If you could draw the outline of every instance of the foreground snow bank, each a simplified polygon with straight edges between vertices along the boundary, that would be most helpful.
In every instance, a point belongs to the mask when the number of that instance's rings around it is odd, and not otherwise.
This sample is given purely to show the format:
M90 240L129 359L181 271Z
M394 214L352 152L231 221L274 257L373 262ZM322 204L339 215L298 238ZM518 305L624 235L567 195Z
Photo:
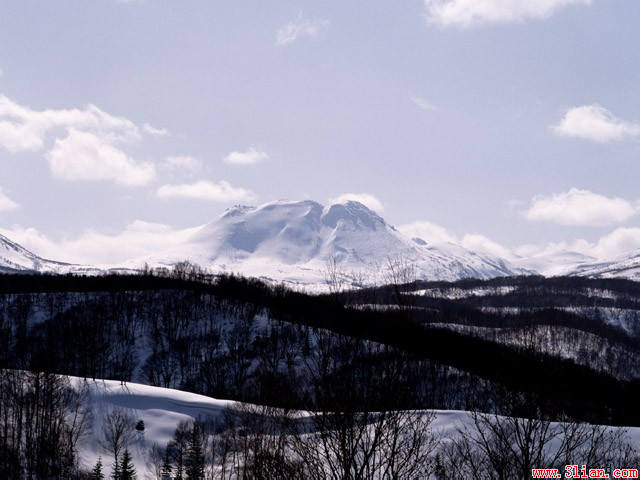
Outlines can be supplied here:
M79 442L80 459L84 467L92 467L100 456L106 469L109 473L113 459L103 446L103 426L106 416L115 409L122 409L136 421L143 420L145 427L144 432L138 432L134 442L129 448L140 480L156 479L154 467L149 460L149 452L154 444L164 447L172 438L177 425L182 421L188 421L221 418L226 409L238 404L232 401L216 399L201 395L177 390L132 383L122 384L118 381L85 379L71 377L72 385L79 390L84 389L87 393L87 401L92 419L91 429ZM445 439L455 437L459 426L472 423L470 413L463 411L437 411L432 426L433 432ZM640 447L640 427L630 427L628 431L628 438L636 448Z
M72 384L78 389L87 388L88 402L92 419L92 427L86 436L79 441L79 447L81 462L86 467L92 467L100 456L107 470L109 470L113 460L103 446L103 424L106 416L115 409L123 409L136 421L143 420L145 427L144 431L137 433L136 441L130 448L139 479L156 479L154 469L148 460L148 453L155 442L163 448L172 437L179 421L190 421L201 418L220 416L234 401L220 400L196 394L177 390L132 383L122 384L118 381L71 378Z

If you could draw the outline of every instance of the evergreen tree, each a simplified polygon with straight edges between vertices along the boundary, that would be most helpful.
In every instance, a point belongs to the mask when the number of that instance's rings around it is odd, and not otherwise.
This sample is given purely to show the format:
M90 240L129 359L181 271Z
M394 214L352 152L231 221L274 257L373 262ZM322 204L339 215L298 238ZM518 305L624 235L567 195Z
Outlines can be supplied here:
M91 480L104 480L104 475L102 469L102 464L101 457L99 457L94 467L91 472L90 477Z
M200 480L204 479L204 463L203 434L202 429L199 423L195 422L192 429L187 458L187 467L186 471L187 475L187 480Z
M143 432L145 429L145 425L143 420L139 420L136 424L136 426L135 427L138 432Z
M121 480L121 473L120 464L117 459L114 462L112 469L112 473L111 475L113 480Z
M125 449L120 466L120 477L118 480L136 480L136 473L135 468L132 462L132 458L130 453L128 449Z

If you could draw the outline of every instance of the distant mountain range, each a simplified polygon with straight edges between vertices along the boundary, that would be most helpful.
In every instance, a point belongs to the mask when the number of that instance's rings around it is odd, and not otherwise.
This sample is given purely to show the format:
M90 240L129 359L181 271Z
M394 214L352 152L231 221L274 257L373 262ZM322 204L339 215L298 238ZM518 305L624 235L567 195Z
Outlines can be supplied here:
M624 277L640 279L640 253L604 263L575 252L562 252L550 257L523 258L515 262L489 254L477 252L449 242L431 244L420 238L407 238L376 213L359 202L351 201L324 206L314 201L272 201L259 207L236 206L227 210L218 218L194 230L190 237L177 247L113 266L117 270L139 268L146 263L151 266L168 266L187 260L216 272L223 271L303 285L323 285L330 268L339 273L343 281L356 285L385 281L391 264L395 269L410 265L416 278L431 280L455 280L463 278L486 278L541 273L548 275L562 274L601 277ZM0 271L17 271L95 273L101 271L96 267L45 260L0 234Z
M41 272L65 272L72 267L70 264L43 259L16 243L11 241L6 237L0 234L0 272L34 271Z

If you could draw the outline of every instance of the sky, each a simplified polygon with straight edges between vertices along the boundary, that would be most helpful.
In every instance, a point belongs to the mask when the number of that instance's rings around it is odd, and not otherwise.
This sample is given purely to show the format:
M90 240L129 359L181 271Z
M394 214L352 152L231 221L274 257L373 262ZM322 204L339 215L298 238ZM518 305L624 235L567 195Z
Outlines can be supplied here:
M448 240L506 256L534 254L568 248L603 259L640 246L640 88L640 2L633 0L473 0L337 1L59 0L5 0L0 17L0 232L43 256L78 262L118 261L140 249L161 248L165 240L212 220L233 204L259 204L278 199L312 199L324 203L351 198L360 199L406 233L432 240Z

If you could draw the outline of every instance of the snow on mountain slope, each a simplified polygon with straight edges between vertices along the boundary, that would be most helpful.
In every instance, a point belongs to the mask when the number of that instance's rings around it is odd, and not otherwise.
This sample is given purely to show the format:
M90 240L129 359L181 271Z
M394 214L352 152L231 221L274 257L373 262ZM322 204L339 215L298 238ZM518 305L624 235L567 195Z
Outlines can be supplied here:
M582 253L569 250L563 250L551 253L545 253L519 258L513 262L520 267L535 271L545 276L553 276L570 275L578 268L583 265L595 262L596 258L586 255Z
M362 278L366 281L383 280L377 277L390 259L401 259L414 265L417 278L436 280L452 280L469 277L482 278L529 273L530 271L513 266L504 259L480 254L451 243L429 244L419 239L410 239L399 232L377 214L359 202L350 201L323 206L315 201L275 201L256 207L238 206L227 210L221 217L201 227L181 247L137 261L168 265L186 259L216 271L223 270L295 283L322 285L327 262L334 259L340 272Z
M575 275L600 278L627 278L633 280L640 280L640 250L635 250L629 253L612 260L582 264L576 267L570 274Z
M58 272L67 271L71 265L44 259L38 256L2 235L0 235L0 272L5 271L36 271L41 272L45 271Z
M213 273L230 272L317 289L326 287L325 280L328 262L332 261L345 282L355 286L384 282L388 263L399 259L414 268L415 277L420 279L453 281L463 278L488 278L539 273L546 276L573 275L596 277L622 277L640 280L640 250L613 260L601 260L574 251L564 250L509 259L473 251L458 244L449 242L428 243L419 238L409 239L377 214L359 202L349 201L324 206L311 200L300 201L275 201L257 207L239 206L228 209L218 218L204 225L190 229L175 247L116 265L77 265L43 259L0 234L0 271L29 271L63 273L94 274L106 271L129 271L140 268L146 263L152 266L169 266L186 260L207 268Z
M113 272L129 272L130 269L123 267L114 267L105 265L97 266L74 264L45 259L28 250L17 243L0 234L0 273L32 272L64 274L71 273L83 275L93 275L108 271Z

